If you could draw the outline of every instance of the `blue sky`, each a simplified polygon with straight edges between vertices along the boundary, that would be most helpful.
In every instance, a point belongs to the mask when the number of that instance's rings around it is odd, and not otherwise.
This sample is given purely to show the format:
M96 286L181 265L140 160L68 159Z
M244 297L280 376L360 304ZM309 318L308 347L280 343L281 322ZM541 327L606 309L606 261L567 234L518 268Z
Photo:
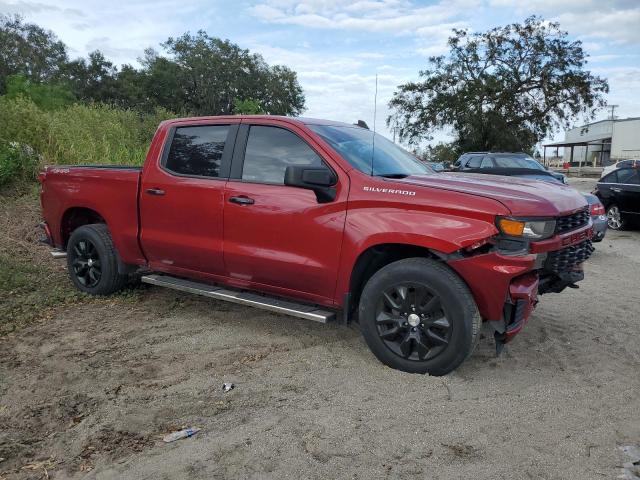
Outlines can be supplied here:
M511 22L519 22L531 14L538 14L549 20L557 20L571 36L584 42L584 48L591 56L588 69L609 79L611 91L606 100L620 106L615 113L621 117L640 116L640 0L461 0L421 1L399 0L362 0L353 2L334 0L247 0L225 1L184 0L178 1L154 0L101 2L93 0L0 0L0 13L20 13L27 19L52 30L70 47L71 56L84 55L98 48L117 64L135 63L145 47L156 47L168 37L204 28L210 35L229 39L243 47L262 54L269 63L285 64L297 71L307 99L306 115L352 122L360 118L373 125L375 75L379 79L377 129L390 137L383 122L389 112L386 105L398 84L417 78L419 70L427 66L427 56L446 53L446 40L452 28L467 28L476 32ZM436 139L447 138L444 131ZM555 138L564 137L561 131Z

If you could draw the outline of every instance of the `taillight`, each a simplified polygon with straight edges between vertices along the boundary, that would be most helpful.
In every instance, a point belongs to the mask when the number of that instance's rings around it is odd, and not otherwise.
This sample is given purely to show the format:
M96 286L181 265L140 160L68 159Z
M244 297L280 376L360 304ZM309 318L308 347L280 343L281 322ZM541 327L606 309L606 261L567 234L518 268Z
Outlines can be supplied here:
M600 203L593 203L595 204L591 204L590 211L591 216L604 215L606 212L604 206Z

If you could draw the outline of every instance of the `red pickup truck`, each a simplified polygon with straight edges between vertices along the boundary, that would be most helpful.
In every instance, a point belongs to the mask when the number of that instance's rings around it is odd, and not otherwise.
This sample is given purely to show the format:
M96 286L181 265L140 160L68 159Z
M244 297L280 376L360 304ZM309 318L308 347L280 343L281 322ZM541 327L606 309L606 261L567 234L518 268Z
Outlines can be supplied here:
M319 321L357 322L371 351L385 364L404 371L442 375L456 368L470 355L478 338L482 320L491 324L498 348L513 338L527 321L541 294L561 291L583 279L582 264L592 253L592 226L585 198L570 187L532 180L486 175L435 173L404 150L366 128L332 121L264 116L233 116L176 119L163 122L156 132L143 167L52 166L41 173L43 225L55 256L66 256L70 277L79 290L103 296L119 290L131 277L150 283Z

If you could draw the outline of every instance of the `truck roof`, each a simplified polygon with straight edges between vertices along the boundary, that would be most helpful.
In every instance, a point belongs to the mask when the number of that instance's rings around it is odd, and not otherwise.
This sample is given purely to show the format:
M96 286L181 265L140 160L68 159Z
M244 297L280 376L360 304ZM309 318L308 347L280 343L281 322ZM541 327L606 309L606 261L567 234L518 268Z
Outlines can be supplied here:
M356 127L357 125L341 122L323 119L303 117L294 117L271 115L224 115L222 116L206 116L190 117L174 118L163 121L162 124L171 124L192 121L213 120L236 119L271 119L306 125L328 125L343 126Z

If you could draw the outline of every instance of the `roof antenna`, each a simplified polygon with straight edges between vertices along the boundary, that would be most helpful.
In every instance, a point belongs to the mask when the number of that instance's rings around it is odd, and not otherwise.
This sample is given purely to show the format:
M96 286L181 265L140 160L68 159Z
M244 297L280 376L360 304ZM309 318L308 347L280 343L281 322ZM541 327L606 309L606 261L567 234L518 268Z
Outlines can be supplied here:
M374 108L373 128L372 143L371 166L371 176L374 177L374 165L375 143L376 126L377 106L378 82L378 75L376 72L375 83Z

